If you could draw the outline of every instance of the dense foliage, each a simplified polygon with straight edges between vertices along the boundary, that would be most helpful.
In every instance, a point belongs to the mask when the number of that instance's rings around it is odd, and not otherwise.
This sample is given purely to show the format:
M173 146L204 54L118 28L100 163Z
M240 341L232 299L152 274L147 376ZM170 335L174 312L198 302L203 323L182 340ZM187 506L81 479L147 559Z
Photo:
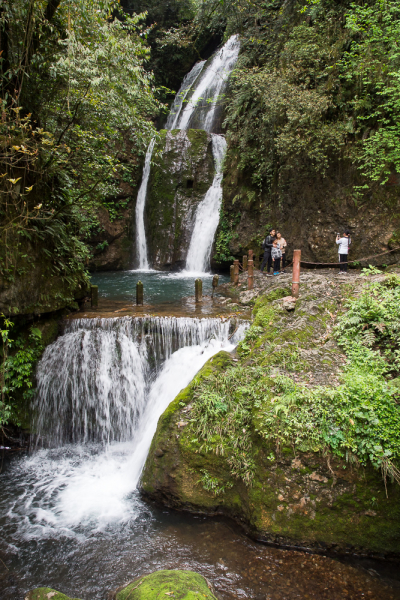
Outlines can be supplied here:
M276 1L247 3L241 0L226 6L228 32L239 29L242 35L242 52L232 82L232 91L228 99L225 123L231 148L229 168L245 173L258 197L262 194L278 193L294 172L298 178L316 173L325 175L342 160L360 169L356 183L356 194L369 191L375 183L384 184L400 166L398 152L400 135L399 90L400 60L398 49L400 14L398 1L336 2L328 0L289 3Z
M1 268L3 276L11 280L15 277L25 254L34 262L38 260L38 246L47 253L53 265L53 273L69 279L72 287L84 279L84 264L88 251L83 242L96 222L95 212L99 204L118 196L121 181L132 175L132 166L127 157L142 153L155 131L151 119L159 110L151 75L144 67L150 53L145 44L145 32L140 24L143 16L113 18L116 3L106 0L72 3L55 0L46 3L18 0L3 2L0 17L2 55L0 59L2 98L0 173L0 204Z
M14 335L12 330L15 324L10 320L4 317L0 332L2 344L0 351L0 432L12 417L15 424L19 421L15 414L16 400L30 401L34 393L33 382L34 368L43 350L41 330L32 326L26 336L19 333Z

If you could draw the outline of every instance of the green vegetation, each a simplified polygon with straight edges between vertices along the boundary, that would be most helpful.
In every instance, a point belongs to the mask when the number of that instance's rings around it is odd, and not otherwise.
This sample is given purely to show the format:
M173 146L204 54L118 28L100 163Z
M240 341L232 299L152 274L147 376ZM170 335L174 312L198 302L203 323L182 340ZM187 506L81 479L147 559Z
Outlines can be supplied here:
M238 32L242 35L242 52L232 78L231 91L227 98L225 123L230 148L225 168L235 182L232 186L232 198L246 197L245 203L261 205L275 195L282 199L286 188L293 183L291 174L295 170L297 179L329 175L332 169L356 167L353 177L354 198L367 195L389 179L400 167L399 149L400 123L399 85L400 63L398 48L400 13L398 2L385 0L360 2L326 0L288 3L279 1L249 3L244 0L226 2L218 9L215 2L208 2L226 23L226 34Z
M322 542L344 550L350 546L382 552L398 552L400 487L399 482L400 415L398 402L400 386L397 366L400 277L379 275L380 281L365 279L351 285L338 286L323 277L303 286L294 313L284 309L278 299L288 295L288 290L277 287L267 296L258 297L255 305L252 324L234 356L221 352L208 361L187 388L183 389L160 418L142 476L142 489L153 499L181 509L211 514L222 513L245 523L256 534L269 541L320 547Z
M70 2L58 1L39 3L32 1L4 1L0 13L1 36L0 81L2 97L0 132L1 145L0 162L0 267L2 276L11 283L37 262L38 245L48 258L52 275L59 275L73 289L86 282L85 267L88 251L85 240L97 225L96 210L101 203L112 210L112 198L118 196L120 183L133 173L128 157L133 154L140 155L155 132L151 119L159 110L151 75L144 67L150 55L145 43L141 15L115 17L117 6L113 1Z
M159 600L163 599L167 596L171 596L180 600L216 600L214 595L210 590L205 579L200 575L192 571L176 570L160 570L140 578L130 584L116 594L116 600Z
M43 350L42 335L41 331L35 327L31 327L26 335L20 334L15 337L12 333L14 322L2 316L3 324L0 330L2 345L0 356L0 429L11 420L15 423L19 423L16 414L17 403L20 399L26 403L34 396L33 379L35 366Z
M199 451L212 452L226 457L232 476L251 485L255 470L255 440L252 424L256 424L255 431L267 442L279 448L290 447L302 452L319 452L323 455L330 453L353 463L364 465L370 464L382 470L384 478L389 475L400 483L400 430L399 387L396 379L400 369L400 277L389 274L382 283L367 283L360 296L347 302L345 312L341 314L334 330L334 336L347 357L340 385L307 387L294 381L290 373L295 373L308 365L301 361L297 347L301 345L301 337L291 345L276 349L276 337L284 342L288 332L278 333L276 308L271 303L279 293L287 294L283 289L256 303L254 322L237 348L243 364L228 367L224 373L211 373L194 385L191 427L196 436L191 442L199 445ZM274 374L277 367L281 371Z
M232 239L238 235L234 233L234 228L240 220L240 213L236 215L232 220L225 213L221 206L219 223L215 243L215 253L213 257L218 264L228 263L234 260L234 256L230 253L229 245Z

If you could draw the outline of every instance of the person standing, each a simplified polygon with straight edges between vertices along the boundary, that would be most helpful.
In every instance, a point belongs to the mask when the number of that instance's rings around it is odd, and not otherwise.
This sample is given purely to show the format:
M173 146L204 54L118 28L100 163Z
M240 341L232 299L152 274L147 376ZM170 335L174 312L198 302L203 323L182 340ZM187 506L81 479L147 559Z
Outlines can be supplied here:
M273 275L275 276L280 274L280 265L282 254L282 253L279 246L278 240L275 240L273 243L271 254L274 266Z
M260 268L260 272L263 273L263 270L266 264L267 266L267 276L273 276L269 272L272 265L272 261L271 254L273 243L276 238L275 229L271 229L269 233L265 239L263 243L263 247L264 253L263 260Z
M286 240L282 237L282 235L278 230L276 233L276 238L280 249L282 254L282 268L281 273L285 273L286 259L285 253L287 245L287 244Z
M337 234L336 243L339 247L338 249L340 266L339 274L347 274L348 261L348 257L349 249L351 242L348 231L345 231L341 238L339 233Z

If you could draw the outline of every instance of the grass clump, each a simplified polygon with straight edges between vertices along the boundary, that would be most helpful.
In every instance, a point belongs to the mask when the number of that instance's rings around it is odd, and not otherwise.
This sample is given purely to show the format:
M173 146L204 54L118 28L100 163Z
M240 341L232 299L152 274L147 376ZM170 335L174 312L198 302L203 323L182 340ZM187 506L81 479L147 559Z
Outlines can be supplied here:
M333 336L346 355L347 361L341 375L341 385L308 387L293 380L290 373L308 366L302 362L300 351L301 342L294 337L293 343L276 346L275 339L282 339L283 325L277 322L277 309L267 296L257 301L254 312L255 318L244 339L237 347L241 362L222 373L213 373L195 386L191 427L202 450L226 456L232 476L251 486L256 468L257 436L279 448L288 447L306 452L311 451L332 454L358 465L371 465L381 470L385 480L388 475L400 484L400 416L398 374L400 367L400 278L391 274L381 282L367 284L360 295L348 301L334 328Z

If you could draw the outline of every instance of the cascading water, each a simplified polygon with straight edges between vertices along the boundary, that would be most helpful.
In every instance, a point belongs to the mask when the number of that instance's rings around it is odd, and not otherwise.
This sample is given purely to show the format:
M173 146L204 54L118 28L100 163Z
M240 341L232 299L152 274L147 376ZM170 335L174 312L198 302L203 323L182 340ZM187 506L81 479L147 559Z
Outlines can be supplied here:
M182 110L187 95L199 76L206 62L207 61L201 61L196 63L190 72L185 77L172 105L166 124L166 130L172 130L176 128L182 128L177 126Z
M34 409L35 416L33 429L37 433L39 445L50 446L56 449L38 449L26 465L38 479L28 492L26 486L20 504L16 503L9 515L20 523L25 537L42 536L50 531L73 535L77 527L102 528L113 522L128 521L135 513L135 500L133 496L160 416L181 389L185 387L209 358L222 349L231 351L243 336L247 324L232 320L165 317L128 317L111 319L82 319L69 322L63 335L46 349L38 369L38 391Z
M195 217L195 222L187 257L186 268L187 272L204 272L208 270L210 266L210 256L215 233L218 226L220 209L222 197L222 169L226 148L226 141L224 137L220 135L212 134L212 146L216 172L211 186L197 209Z
M206 61L197 62L186 76L174 101L166 125L167 130L177 129L186 130L193 126L209 132L213 130L218 102L238 57L240 46L239 35L233 35L213 57L208 66L204 68ZM219 211L222 195L221 182L222 178L221 165L226 146L221 142L222 136L218 136L217 141L213 135L213 153L215 162L216 174L212 184L205 197L197 209L190 247L186 265L188 271L205 272L209 269L209 264L212 245L219 218ZM136 226L137 230L136 245L138 258L139 270L145 270L149 268L147 256L147 249L144 222L144 212L150 171L151 161L155 140L152 140L147 151L141 184L138 194L136 208ZM185 99L190 96L190 100L185 106ZM203 248L199 253L195 248ZM207 216L204 207L209 211Z
M176 128L181 129L189 129L195 116L197 121L196 128L211 132L213 131L214 120L217 104L238 57L240 46L239 35L233 35L214 56L208 66L197 80L189 101L182 111L176 124Z
M47 348L38 367L38 391L34 409L36 416L33 430L50 445L59 446L67 442L77 442L100 441L104 443L131 439L140 426L142 414L148 403L149 392L160 372L161 365L170 359L173 353L183 348L190 354L192 348L212 348L211 340L226 344L232 323L217 318L203 319L168 317L137 318L127 317L112 319L78 319L70 322L63 336Z

